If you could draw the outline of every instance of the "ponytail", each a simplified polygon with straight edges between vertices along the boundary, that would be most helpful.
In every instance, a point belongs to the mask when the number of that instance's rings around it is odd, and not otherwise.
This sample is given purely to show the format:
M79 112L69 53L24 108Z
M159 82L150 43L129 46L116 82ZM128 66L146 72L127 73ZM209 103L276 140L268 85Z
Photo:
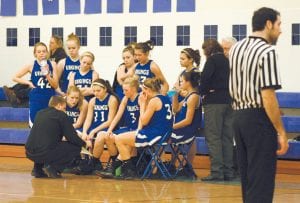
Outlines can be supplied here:
M136 44L135 49L143 50L142 51L143 53L147 53L152 50L153 50L154 46L154 44L152 40L149 40L145 42L140 42Z
M183 53L188 57L186 58L193 59L193 61L196 65L196 67L199 67L200 63L200 60L201 58L199 50L195 50L191 48L186 48L182 50L181 53Z

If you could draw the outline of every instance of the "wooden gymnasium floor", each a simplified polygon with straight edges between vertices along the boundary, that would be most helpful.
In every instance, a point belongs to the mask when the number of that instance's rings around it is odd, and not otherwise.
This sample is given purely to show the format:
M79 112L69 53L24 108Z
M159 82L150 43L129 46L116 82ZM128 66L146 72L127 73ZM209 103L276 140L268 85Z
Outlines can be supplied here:
M52 202L105 202L103 203L114 202L122 203L131 202L137 203L142 202L146 203L155 202L190 202L231 203L242 202L239 183L204 183L200 181L184 181L140 180L127 181L115 180L108 180L100 179L95 176L78 176L70 174L64 174L64 178L60 179L34 179L30 174L32 162L24 158L0 157L0 202L41 202L45 203ZM278 174L276 180L276 188L274 198L274 202L283 203L295 203L300 201L300 175L294 175ZM196 171L199 177L205 176L209 173L207 169L198 169Z

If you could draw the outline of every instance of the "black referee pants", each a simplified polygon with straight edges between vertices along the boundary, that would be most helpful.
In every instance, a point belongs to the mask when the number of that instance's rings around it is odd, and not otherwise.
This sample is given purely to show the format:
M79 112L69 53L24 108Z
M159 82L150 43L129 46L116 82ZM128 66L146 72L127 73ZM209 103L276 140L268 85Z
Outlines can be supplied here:
M277 157L276 153L277 147L277 133L263 109L249 109L245 110L239 110L234 112L234 127L236 139L239 165L241 176L242 189L243 203L271 203L273 198L274 188L275 183L276 163Z

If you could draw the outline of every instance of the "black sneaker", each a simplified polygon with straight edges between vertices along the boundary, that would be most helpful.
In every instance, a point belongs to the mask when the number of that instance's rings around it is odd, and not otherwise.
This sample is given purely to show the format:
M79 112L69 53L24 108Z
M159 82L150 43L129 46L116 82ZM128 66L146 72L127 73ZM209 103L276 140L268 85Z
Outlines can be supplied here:
M114 174L113 173L113 167L111 163L109 162L108 162L105 168L106 169L100 170L95 170L95 174L103 178L113 178Z
M45 173L47 174L49 178L56 178L54 179L58 178L62 178L61 174L55 169L49 165L47 165L44 169Z
M131 180L135 178L136 178L136 173L133 166L131 161L130 160L122 164L121 169L122 172L120 176L116 176L117 178L118 179Z
M209 175L209 176L201 178L201 181L208 182L215 182L224 181L224 178L222 177L217 177Z
M94 173L96 174L102 171L103 171L103 167L101 162L100 161L97 163L95 163L93 167L94 167L93 172Z
M92 161L84 159L83 159L79 162L81 163L76 167L75 166L74 171L76 175L89 175L93 174L93 173L97 167L100 171L100 169L102 166L102 165L97 166L90 162Z
M41 169L40 170L38 169L33 169L31 172L31 176L34 176L36 178L47 178L48 177L46 173Z

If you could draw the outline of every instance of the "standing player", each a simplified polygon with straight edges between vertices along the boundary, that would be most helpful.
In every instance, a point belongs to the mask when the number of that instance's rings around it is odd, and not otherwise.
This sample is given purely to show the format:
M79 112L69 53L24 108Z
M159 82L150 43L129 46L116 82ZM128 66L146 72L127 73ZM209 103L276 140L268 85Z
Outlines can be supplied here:
M66 112L68 116L73 124L73 127L76 129L82 128L82 126L86 117L88 104L86 100L84 100L83 96L81 93L81 92L78 87L74 86L70 86L67 91L66 96L66 101L67 105L66 108Z
M80 45L80 41L78 37L72 33L68 36L66 43L68 55L66 58L61 60L58 64L58 77L60 80L60 89L57 90L58 93L64 96L67 90L69 82L71 72L76 72L78 71L80 66L80 62L79 57L80 59L79 53Z
M121 101L124 96L122 85L123 83L126 78L134 75L135 67L136 65L134 53L134 48L131 46L126 46L128 47L124 48L122 54L123 62L118 68L116 72L115 79L114 78L113 88L115 92L118 96Z
M32 127L36 113L40 110L48 107L48 103L50 98L55 94L55 90L58 86L58 81L57 74L56 63L49 60L47 60L48 52L47 47L43 42L37 42L34 47L34 55L36 59L33 63L28 64L22 67L14 76L13 81L22 84L26 84L32 88L29 94L29 126ZM30 81L21 78L28 73L32 74L31 75Z
M79 71L71 73L70 75L69 82L69 86L73 86L71 85L77 86L80 90L85 99L88 101L95 95L93 95L92 82L95 80L99 78L99 76L97 72L91 67L93 67L93 63L95 58L93 53L86 51L81 55L80 60L80 66Z
M150 52L153 48L153 43L150 39L149 41L137 43L135 47L135 54L136 58L138 61L138 63L135 70L135 74L139 76L139 80L141 84L148 78L152 78L154 77L160 79L160 80L162 84L161 93L165 96L169 89L169 85L161 71L160 67L152 60L149 59L149 54Z
M231 96L233 99L234 119L234 127L236 139L242 186L242 194L244 202L257 202L272 203L275 181L277 155L283 155L288 149L288 143L285 130L281 120L280 112L275 90L281 88L281 84L279 72L277 65L277 54L273 44L275 44L281 32L281 20L279 12L270 8L263 7L255 11L252 18L252 35L235 44L231 49L229 54L230 64L230 74L229 87Z
M180 54L180 64L184 69L180 74L173 88L174 89L179 93L178 98L178 102L182 101L186 94L186 92L184 91L182 91L180 83L180 78L185 72L196 71L194 70L198 71L199 70L200 60L201 59L200 56L199 50L195 50L191 48L186 48L182 50Z
M125 79L123 83L123 90L125 95L122 100L119 107L118 111L111 124L106 132L100 132L97 137L94 148L93 153L94 157L98 159L100 158L102 154L104 149L104 145L106 144L111 158L114 163L116 159L118 152L115 143L115 136L121 133L132 131L137 129L139 120L140 111L139 104L138 100L139 96L138 92L139 84L138 78L136 76L132 76ZM105 176L112 176L112 165L108 165L108 167L103 172ZM122 117L124 121L120 128L114 131L118 124Z
M119 135L115 137L117 148L119 152L119 157L122 162L121 170L123 178L128 179L132 178L135 174L134 168L131 157L131 152L134 147L143 147L148 145L149 143L154 142L167 132L172 130L173 118L172 111L172 107L170 101L168 97L160 94L161 86L160 80L156 78L147 78L144 82L142 86L142 95L140 95L140 121L138 131L133 131L124 133ZM120 164L120 160L117 160L118 164ZM114 165L117 167L117 164Z

